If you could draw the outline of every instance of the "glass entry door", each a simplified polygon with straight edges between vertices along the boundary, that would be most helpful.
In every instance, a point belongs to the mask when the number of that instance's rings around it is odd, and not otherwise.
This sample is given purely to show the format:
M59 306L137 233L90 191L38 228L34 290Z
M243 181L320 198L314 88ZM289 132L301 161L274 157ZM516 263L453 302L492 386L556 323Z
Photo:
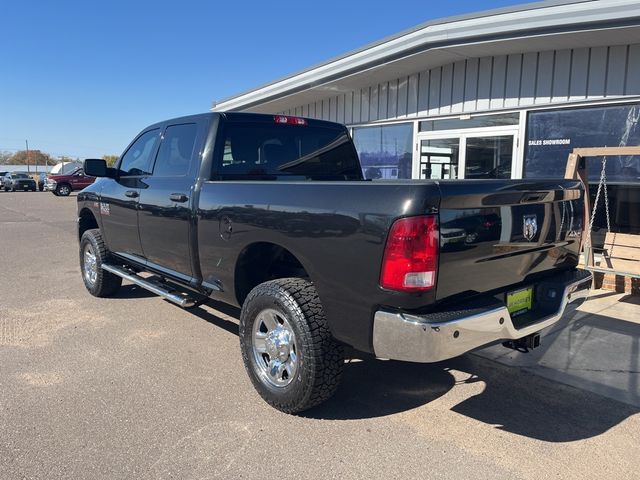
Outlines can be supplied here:
M496 178L507 179L511 178L512 170L512 162L515 154L514 145L514 135L501 135L499 136L483 136L473 137L469 136L465 138L465 173L464 178L470 179L479 178Z
M516 156L516 142L517 130L489 130L483 129L483 131L456 132L455 134L445 134L445 132L418 134L417 178L424 179L453 179L512 178L513 161Z
M458 138L444 138L440 139L429 139L421 140L420 145L420 157L419 161L420 175L420 179L453 179L458 178L459 168L459 155L460 147Z

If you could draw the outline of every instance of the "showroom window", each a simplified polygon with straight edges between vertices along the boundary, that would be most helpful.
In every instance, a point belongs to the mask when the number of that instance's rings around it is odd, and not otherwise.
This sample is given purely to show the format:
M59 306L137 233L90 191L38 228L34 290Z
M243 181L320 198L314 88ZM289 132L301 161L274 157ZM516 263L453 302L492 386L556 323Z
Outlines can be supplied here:
M530 112L528 116L527 135L524 163L524 178L564 177L568 154L575 148L607 146L611 147L640 145L640 104L627 104L625 105L603 106ZM611 212L612 230L620 232L640 233L640 156L607 157L606 169L609 201ZM588 157L587 164L590 186L591 201L594 201L602 165L602 157ZM604 208L602 203L596 213L594 224L598 230L606 227Z
M413 124L409 123L369 127L358 127L353 129L353 139L358 152L365 178L372 179L410 179L412 172L412 158Z

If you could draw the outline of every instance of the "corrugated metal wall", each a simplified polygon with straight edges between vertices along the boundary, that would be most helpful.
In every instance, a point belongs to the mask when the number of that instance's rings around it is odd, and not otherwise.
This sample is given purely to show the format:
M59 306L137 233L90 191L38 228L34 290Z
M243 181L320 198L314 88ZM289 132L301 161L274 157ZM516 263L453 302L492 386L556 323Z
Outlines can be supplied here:
M335 121L348 124L356 124L382 120L476 112L508 108L529 107L537 105L573 102L599 98L640 95L640 44L559 50L467 59L347 93L329 97L321 101L301 106L282 113Z

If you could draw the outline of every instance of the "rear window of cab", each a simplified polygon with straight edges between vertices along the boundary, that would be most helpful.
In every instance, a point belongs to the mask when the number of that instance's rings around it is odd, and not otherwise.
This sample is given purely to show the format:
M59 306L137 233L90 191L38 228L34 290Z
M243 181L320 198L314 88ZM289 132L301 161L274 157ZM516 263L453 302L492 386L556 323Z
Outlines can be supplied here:
M214 180L359 180L363 179L356 151L346 129L337 127L312 126L305 123L296 125L258 122L230 122L225 123L222 129L223 142L215 164Z

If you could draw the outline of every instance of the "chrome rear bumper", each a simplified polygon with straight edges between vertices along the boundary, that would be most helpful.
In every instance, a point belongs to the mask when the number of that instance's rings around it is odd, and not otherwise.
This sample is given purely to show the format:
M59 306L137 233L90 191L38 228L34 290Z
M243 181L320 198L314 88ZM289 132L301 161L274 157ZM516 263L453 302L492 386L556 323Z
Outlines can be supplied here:
M561 296L557 310L522 328L516 328L505 305L498 303L485 308L474 309L467 315L455 312L444 315L440 314L417 315L379 310L374 314L373 343L374 352L376 357L407 361L429 363L449 359L478 348L502 341L519 339L547 328L560 320L562 316L574 311L588 296L593 276L588 272L576 270L573 275L555 288ZM437 321L447 316L452 318L442 321Z

